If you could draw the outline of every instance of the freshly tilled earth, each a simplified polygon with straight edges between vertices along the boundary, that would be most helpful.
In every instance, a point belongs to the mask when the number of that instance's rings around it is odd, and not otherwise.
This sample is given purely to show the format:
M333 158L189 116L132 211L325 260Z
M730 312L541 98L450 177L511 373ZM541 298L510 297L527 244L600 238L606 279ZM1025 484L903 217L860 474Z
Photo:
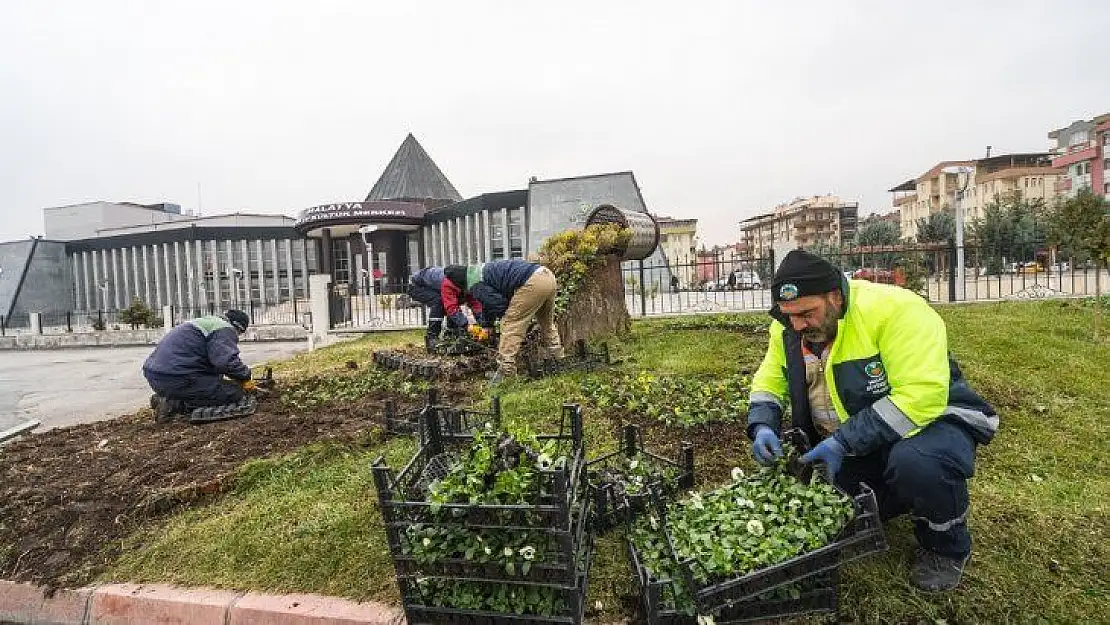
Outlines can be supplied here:
M415 407L418 401L384 393L340 406L334 404L303 411L286 411L275 401L264 401L257 413L243 419L200 425L155 422L149 410L107 421L56 429L24 437L0 448L0 579L32 582L54 587L69 587L88 583L118 555L121 541L143 523L157 519L182 506L195 505L228 488L233 470L247 460L283 453L323 439L366 444L379 440L382 408L386 399L396 399L402 407Z

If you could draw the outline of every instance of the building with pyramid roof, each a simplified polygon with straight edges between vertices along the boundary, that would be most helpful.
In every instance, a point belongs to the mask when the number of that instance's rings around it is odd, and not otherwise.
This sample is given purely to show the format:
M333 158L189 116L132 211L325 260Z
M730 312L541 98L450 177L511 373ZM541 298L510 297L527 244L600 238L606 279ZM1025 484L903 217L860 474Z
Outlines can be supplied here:
M452 184L412 134L409 133L368 194L364 201L382 201L395 200L421 203L430 208L463 200Z
M528 257L551 235L582 224L589 212L603 203L646 213L644 201L632 171L542 180L534 177L519 188L488 192L465 198L412 133L407 134L363 200L313 206L301 211L296 219L281 215L242 213L198 215L174 203L90 202L44 209L45 238L0 244L0 314L6 327L29 324L29 314L40 311L56 318L88 320L126 308L136 297L158 311L170 306L175 322L233 307L248 311L255 325L300 323L308 307L310 275L329 274L339 325L358 326L385 313L379 295L403 294L410 274L424 266L480 263L497 259Z
M301 213L295 229L306 237L318 240L319 272L331 275L337 287L350 294L403 292L409 275L423 266L478 263L501 258L525 257L535 252L547 237L570 227L583 225L586 215L598 205L607 203L646 213L644 201L632 171L549 180L530 179L527 188L491 192L465 199L412 133L407 135L363 201L331 204L308 208Z

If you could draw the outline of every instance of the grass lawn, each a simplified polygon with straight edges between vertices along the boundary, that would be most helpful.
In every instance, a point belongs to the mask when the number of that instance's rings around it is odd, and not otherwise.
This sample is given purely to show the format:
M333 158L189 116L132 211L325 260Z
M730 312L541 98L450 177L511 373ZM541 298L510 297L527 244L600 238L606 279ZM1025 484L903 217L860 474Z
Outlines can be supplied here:
M907 581L914 545L910 523L900 519L889 525L890 552L849 567L842 576L841 618L863 622L1091 622L1105 620L1110 599L1110 378L1110 341L1092 342L1093 309L1076 300L946 307L939 309L949 325L950 344L972 385L996 405L1002 416L1002 431L992 444L980 449L972 489L973 562L960 590L936 597L914 591ZM186 512L129 540L125 556L105 578L122 581L155 581L277 591L302 591L396 602L396 589L369 471L370 461L380 453L396 467L414 450L410 440L394 439L372 450L318 445L286 457L252 462L241 468L234 492L210 506ZM767 338L717 330L669 330L664 320L635 322L632 335L614 346L623 370L671 374L722 375L759 364ZM573 374L504 388L503 403L509 423L520 419L539 426L556 422L561 403L579 396L583 374ZM603 608L594 620L607 623L628 616L625 596L633 592L629 569L618 535L602 538L592 574L589 605L601 600ZM658 439L695 438L700 488L733 466L751 466L747 445L737 438L711 434L743 429L742 422L716 425L708 433L658 426ZM415 339L415 333L374 337L299 356L275 369L280 377L342 368L348 359L365 365L374 346ZM590 456L614 448L618 421L587 410L586 437Z

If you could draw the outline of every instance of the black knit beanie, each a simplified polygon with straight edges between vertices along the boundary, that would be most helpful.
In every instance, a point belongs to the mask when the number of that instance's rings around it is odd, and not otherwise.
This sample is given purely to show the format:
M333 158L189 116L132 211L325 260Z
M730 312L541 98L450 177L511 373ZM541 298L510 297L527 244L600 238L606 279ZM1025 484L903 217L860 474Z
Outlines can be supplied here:
M250 319L248 315L242 311L235 309L229 309L224 315L226 319L234 329L241 333L245 332L250 323Z
M445 278L451 282L462 291L466 291L467 281L467 267L462 265L449 265L444 268Z
M839 269L821 257L800 249L794 249L786 255L775 274L771 289L773 302L777 303L781 301L792 301L804 296L825 294L840 289L842 282L842 275Z

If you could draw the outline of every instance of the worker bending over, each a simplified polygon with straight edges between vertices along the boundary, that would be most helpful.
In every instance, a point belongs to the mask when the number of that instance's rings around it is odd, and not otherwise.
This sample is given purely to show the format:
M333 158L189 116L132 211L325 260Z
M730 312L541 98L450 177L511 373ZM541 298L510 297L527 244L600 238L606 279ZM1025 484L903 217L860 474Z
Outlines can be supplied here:
M990 442L1000 423L995 411L969 387L955 361L949 356L945 324L931 306L916 293L894 286L846 279L836 267L807 251L789 251L773 278L770 344L752 383L747 433L753 441L753 456L764 465L782 455L779 434L785 405L790 405L792 426L806 431L816 446L800 458L803 463L823 462L839 486L854 495L863 481L875 491L883 520L909 512L920 548L910 576L915 586L929 592L956 588L970 555L968 479L973 475L976 446Z
M481 302L486 323L502 318L498 357L498 370L489 378L493 384L506 378L516 375L516 358L532 318L536 319L544 349L549 358L561 360L564 354L554 317L554 311L557 283L554 273L546 267L520 259L507 259L471 266L452 265L446 266L441 296L449 316L463 293Z
M449 315L447 328L464 329L468 326L468 319L460 309L458 298L453 301L450 312L445 307L445 301L442 295L442 285L444 278L444 269L437 266L429 266L411 275L407 295L429 308L428 326L425 335L425 347L430 354L433 350L442 332L445 315ZM482 305L475 298L467 296L466 301L478 324L482 324Z

